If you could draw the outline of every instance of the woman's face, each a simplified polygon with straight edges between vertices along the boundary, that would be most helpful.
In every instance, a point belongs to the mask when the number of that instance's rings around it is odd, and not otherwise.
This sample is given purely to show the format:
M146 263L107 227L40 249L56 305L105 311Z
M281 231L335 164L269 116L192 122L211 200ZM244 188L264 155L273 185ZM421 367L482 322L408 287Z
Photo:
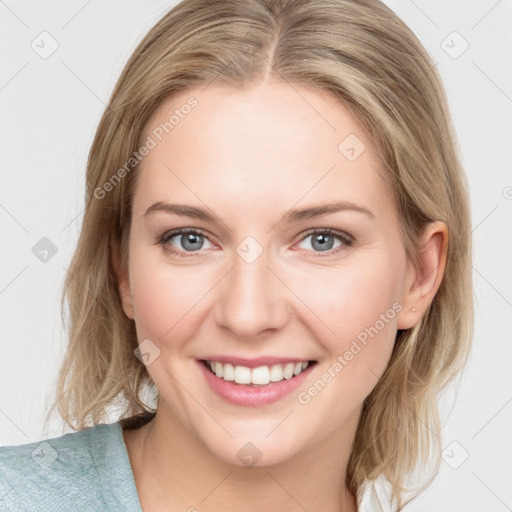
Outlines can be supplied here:
M281 462L356 424L364 398L372 391L389 360L398 328L407 328L404 303L412 276L401 238L396 207L388 191L369 140L348 110L329 96L300 86L274 82L241 91L211 86L186 91L162 104L148 122L141 141L146 145L133 200L127 277L119 279L125 313L134 320L147 368L162 397L160 407L217 457L235 464L269 464ZM217 360L226 380L208 371L203 360ZM309 361L316 361L295 377L290 377L289 370ZM315 209L338 202L340 208L314 216ZM168 205L179 205L197 213L191 215L179 214ZM186 234L169 233L184 228L194 232ZM245 381L267 382L271 384L249 385Z

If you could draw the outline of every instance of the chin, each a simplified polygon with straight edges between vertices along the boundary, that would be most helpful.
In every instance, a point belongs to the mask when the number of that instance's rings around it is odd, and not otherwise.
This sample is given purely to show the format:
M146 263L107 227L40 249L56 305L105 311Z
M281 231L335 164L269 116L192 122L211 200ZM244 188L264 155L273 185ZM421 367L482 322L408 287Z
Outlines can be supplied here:
M225 462L242 468L265 467L283 463L292 457L294 453L280 442L269 442L268 440L259 442L257 439L253 441L248 440L242 441L234 439L232 443L224 450L220 450L217 445L211 452L217 457ZM245 439L250 439L248 435Z

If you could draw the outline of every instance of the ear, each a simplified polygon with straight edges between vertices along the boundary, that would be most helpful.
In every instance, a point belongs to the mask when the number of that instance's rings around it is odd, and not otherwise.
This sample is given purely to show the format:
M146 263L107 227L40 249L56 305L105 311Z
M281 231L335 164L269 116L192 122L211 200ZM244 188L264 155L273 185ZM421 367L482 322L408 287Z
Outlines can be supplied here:
M407 329L412 327L419 321L430 305L441 283L445 271L448 245L448 230L445 222L437 221L427 225L419 242L418 249L418 262L414 265L409 261L402 298L402 309L397 318L397 329Z
M127 317L133 320L134 318L133 304L131 294L128 269L126 266L122 265L121 250L119 241L113 233L110 238L111 256L111 260L120 297L124 311Z

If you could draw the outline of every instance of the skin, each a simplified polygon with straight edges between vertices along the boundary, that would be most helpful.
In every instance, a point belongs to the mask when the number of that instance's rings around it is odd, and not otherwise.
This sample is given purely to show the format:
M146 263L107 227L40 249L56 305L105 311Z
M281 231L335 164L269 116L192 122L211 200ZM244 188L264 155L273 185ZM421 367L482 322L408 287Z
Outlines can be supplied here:
M128 268L119 266L119 245L113 245L113 262L125 314L135 321L139 342L148 337L161 352L147 368L162 397L154 420L137 430L123 432L141 504L145 512L160 510L239 511L356 510L356 498L344 488L346 469L363 402L383 373L390 358L397 330L410 328L417 323L435 295L444 272L448 234L445 225L439 221L428 226L421 241L420 261L415 267L408 261L400 234L398 212L377 165L376 154L366 134L347 109L328 94L279 82L266 82L241 92L212 85L183 92L161 104L146 125L143 140L193 95L199 103L141 162L133 203ZM255 408L229 404L212 393L197 366L196 359L212 353L255 357L266 354L318 360L304 386L275 403ZM298 392L306 390L350 347L354 338L398 302L402 309L307 405L297 401ZM373 216L355 211L342 211L288 224L279 221L287 210L335 201L347 200L371 211ZM147 208L158 200L207 208L221 220L219 224L162 212L143 216ZM207 234L200 249L187 251L186 237L176 236L166 244L193 256L184 258L168 253L158 241L165 232L184 227L200 229ZM313 228L331 228L349 234L354 240L349 247L336 238L326 253L305 233ZM355 134L367 149L352 163L337 148L348 134ZM250 265L235 250L250 235L264 250ZM255 466L245 467L236 454L249 441L263 454Z

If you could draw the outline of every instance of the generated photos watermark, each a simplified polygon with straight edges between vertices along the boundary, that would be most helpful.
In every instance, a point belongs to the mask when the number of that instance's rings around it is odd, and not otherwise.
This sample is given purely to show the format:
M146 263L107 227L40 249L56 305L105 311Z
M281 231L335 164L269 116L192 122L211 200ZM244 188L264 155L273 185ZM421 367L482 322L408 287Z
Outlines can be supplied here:
M183 104L178 108L176 108L168 120L155 127L145 141L127 160L102 186L94 188L94 196L96 199L101 200L119 184L123 178L133 170L158 144L168 134L198 105L198 100L192 96Z
M399 302L395 302L385 313L381 313L374 324L364 329L353 339L349 348L343 354L338 355L336 359L308 389L300 392L297 397L299 402L303 405L309 404L313 398L317 396L363 349L367 346L368 342L379 334L389 322L393 320L396 316L403 308Z

